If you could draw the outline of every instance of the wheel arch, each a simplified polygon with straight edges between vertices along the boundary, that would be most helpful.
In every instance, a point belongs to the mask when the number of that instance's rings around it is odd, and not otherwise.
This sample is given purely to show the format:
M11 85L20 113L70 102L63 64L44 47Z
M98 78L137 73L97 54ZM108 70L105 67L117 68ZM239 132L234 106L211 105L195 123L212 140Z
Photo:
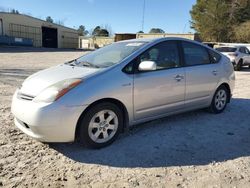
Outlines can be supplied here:
M231 90L231 89L228 83L224 82L225 83L221 83L217 88L217 89L222 86L226 87L227 91L228 91L229 97L227 102L230 103L231 99L231 93L232 95Z
M244 63L242 62L244 61L242 57L240 58L239 58L236 64L237 65Z
M127 109L123 103L119 100L114 98L102 98L104 99L100 99L92 103L83 111L78 119L76 126L75 133L75 140L77 140L79 135L79 131L80 123L85 114L94 106L101 103L105 102L109 102L114 104L118 106L118 107L122 109L123 116L124 118L122 119L124 119L122 130L125 131L128 127L129 121L129 117Z

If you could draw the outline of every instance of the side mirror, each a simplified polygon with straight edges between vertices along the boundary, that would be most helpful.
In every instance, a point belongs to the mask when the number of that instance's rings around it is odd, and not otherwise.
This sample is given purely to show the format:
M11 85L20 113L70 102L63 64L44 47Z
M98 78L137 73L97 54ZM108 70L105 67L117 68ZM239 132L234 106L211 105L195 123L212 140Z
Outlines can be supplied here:
M156 66L157 67L155 62L153 61L144 61L139 64L139 69L138 67L139 71L151 71L156 70Z

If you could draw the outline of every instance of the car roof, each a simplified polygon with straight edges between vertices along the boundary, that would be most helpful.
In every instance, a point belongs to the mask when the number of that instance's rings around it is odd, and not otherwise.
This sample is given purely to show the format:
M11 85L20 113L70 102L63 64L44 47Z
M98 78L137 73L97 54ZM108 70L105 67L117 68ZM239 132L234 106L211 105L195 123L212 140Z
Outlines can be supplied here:
M215 47L218 48L236 48L240 46L217 46L219 47Z
M242 47L247 48L247 46L239 45L235 46L220 46L216 48L241 48Z
M118 42L141 42L139 41L143 42L141 41L150 42L156 41L167 40L187 40L191 41L188 39L187 39L179 37L160 37L158 38L142 38L132 39L120 41Z
M171 40L182 41L190 42L204 47L218 53L216 50L210 47L209 46L202 43L201 42L188 39L179 37L163 37L159 38L147 38L133 39L120 41L117 43L130 42L143 42L151 44L153 44L151 43L156 44L162 42Z
M133 39L120 41L118 41L122 43L123 42L147 42L149 43L154 42L158 43L156 42L161 42L171 40L177 40L191 42L196 43L200 45L207 46L203 44L203 43L188 39L179 37L162 37L160 38L147 38Z

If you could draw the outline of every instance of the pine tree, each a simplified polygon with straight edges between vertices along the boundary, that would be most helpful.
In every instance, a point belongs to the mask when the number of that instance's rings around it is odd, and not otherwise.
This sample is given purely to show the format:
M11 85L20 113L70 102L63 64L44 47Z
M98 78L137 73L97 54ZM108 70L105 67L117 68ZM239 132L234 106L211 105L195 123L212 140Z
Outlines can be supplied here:
M229 42L236 42L240 38L236 37L237 29L240 28L245 30L242 32L247 32L250 28L248 28L248 24L242 24L250 20L250 0L197 0L197 3L195 4L190 12L192 19L191 23L191 27L197 31L200 35L203 41Z

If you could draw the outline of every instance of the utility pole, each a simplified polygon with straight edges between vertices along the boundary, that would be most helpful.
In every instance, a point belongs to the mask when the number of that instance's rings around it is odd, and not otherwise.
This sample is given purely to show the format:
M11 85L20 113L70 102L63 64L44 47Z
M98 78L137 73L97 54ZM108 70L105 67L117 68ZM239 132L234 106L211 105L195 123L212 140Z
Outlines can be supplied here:
M142 22L142 30L144 33L144 26L145 14L145 10L146 0L143 0L143 9Z
M187 23L184 25L183 32L184 34L186 30Z

